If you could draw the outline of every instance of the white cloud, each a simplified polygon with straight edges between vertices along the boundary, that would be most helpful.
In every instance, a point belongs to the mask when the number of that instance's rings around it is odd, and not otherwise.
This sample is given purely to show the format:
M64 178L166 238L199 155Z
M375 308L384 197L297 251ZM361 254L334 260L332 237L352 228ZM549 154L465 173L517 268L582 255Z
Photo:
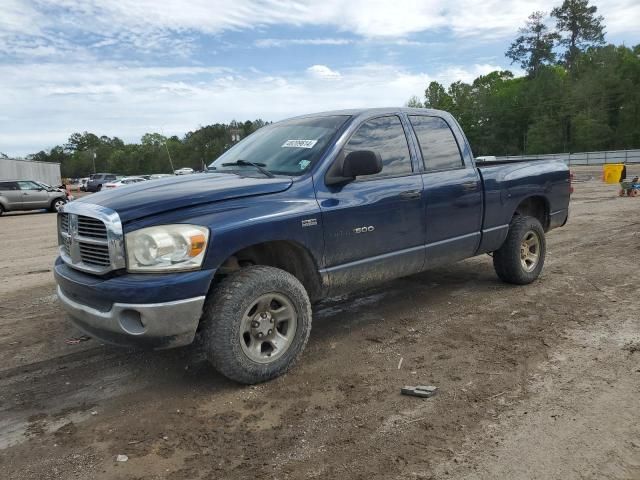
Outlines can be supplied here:
M314 65L306 69L307 73L311 76L320 79L324 79L333 80L338 79L341 77L340 73L331 69L325 65Z
M385 0L324 0L320 2L313 0L282 1L276 0L189 0L160 2L156 0L4 0L0 5L0 31L4 37L17 34L36 36L49 29L90 33L103 37L93 47L111 45L115 42L145 51L150 50L160 51L177 43L183 53L189 53L190 33L218 34L225 31L252 29L276 25L329 27L366 38L401 38L417 32L450 30L460 37L500 38L512 36L534 10L550 11L561 0L396 0L392 2ZM601 0L597 2L600 12L604 14L608 31L617 34L638 32L637 21L640 16L640 3L636 0ZM291 44L332 44L323 42L344 42L344 39L313 39L266 39L258 42L259 46L277 46ZM180 34L166 36L168 32Z
M343 38L320 38L298 39L282 39L268 38L266 39L260 39L254 42L254 45L260 48L280 47L299 46L333 46L346 45L354 42L352 40Z
M364 107L401 106L412 94L422 95L427 84L434 79L447 84L459 77L470 78L478 73L499 68L491 65L474 66L469 73L464 68L455 67L432 73L412 73L398 67L380 64L370 64L337 71L325 65L311 65L306 74L266 75L254 70L240 72L225 68L207 67L123 67L117 63L97 63L9 65L0 66L0 89L3 93L0 123L0 151L14 155L23 155L64 143L71 133L84 130L123 138L128 141L138 141L142 134L152 131L181 135L202 125L233 120L261 118L268 120L277 120L299 114L335 109Z

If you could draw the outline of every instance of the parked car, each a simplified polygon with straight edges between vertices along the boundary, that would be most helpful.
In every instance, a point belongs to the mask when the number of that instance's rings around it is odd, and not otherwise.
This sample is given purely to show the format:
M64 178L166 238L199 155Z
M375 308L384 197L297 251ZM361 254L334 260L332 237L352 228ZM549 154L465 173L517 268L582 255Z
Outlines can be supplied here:
M154 180L162 178L172 177L175 175L167 174L154 174L150 175L150 180Z
M105 183L117 181L121 177L115 174L107 173L99 173L90 175L90 176L85 189L88 192L94 192L101 191Z
M65 194L67 201L71 201L74 200L74 196L70 194L66 187L64 185L60 185L56 187L54 187L43 182L37 181L34 182L41 186L48 191L52 192L55 191L63 192Z
M104 183L103 186L106 189L110 189L137 183L146 181L146 179L141 177L124 177L119 180L112 182Z
M236 381L251 384L277 377L289 369L304 349L311 329L312 303L359 288L490 252L496 273L505 282L522 285L537 280L545 262L547 232L567 222L571 183L567 166L561 161L488 162L476 167L469 143L456 120L447 112L424 109L367 109L323 113L295 118L266 126L239 142L211 164L208 173L162 180L68 203L59 215L60 256L54 267L58 297L76 325L93 336L115 344L168 348L192 343L197 331L207 357L222 374Z
M0 215L5 212L12 211L24 210L47 209L52 212L57 212L67 201L67 191L53 188L32 180L0 180Z
M176 170L175 170L174 174L177 175L187 175L195 173L193 172L195 171L191 168L186 167Z
M78 185L79 183L79 189L82 191L86 191L88 180L89 182L89 177L86 177L79 179Z

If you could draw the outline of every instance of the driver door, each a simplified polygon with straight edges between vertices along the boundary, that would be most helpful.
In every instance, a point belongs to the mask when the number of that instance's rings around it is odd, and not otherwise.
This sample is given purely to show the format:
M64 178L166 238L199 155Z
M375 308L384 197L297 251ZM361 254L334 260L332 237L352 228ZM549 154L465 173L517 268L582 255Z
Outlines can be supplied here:
M325 265L333 295L350 288L415 273L422 269L425 257L424 245L425 237L422 196L423 184L419 173L413 171L413 163L402 121L397 115L388 115L366 120L353 134L342 151L343 156L355 150L371 150L380 154L383 166L382 171L376 174L358 177L349 183L331 186L323 185L316 192L321 210L325 243Z

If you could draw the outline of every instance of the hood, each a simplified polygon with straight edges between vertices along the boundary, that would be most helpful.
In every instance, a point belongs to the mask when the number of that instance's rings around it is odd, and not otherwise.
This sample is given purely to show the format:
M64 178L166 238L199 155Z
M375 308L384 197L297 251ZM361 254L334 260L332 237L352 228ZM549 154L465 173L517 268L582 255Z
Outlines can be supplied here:
M169 177L137 183L90 195L76 201L104 206L116 211L119 215L123 223L136 219L159 213L202 204L243 197L281 192L289 188L293 181L288 178L264 178L246 177L233 174L212 173Z

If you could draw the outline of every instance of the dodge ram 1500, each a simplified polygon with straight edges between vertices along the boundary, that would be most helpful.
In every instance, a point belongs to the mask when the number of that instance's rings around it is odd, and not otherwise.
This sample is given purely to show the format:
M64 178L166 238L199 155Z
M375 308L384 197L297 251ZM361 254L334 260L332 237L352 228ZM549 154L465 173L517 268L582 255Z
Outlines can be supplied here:
M498 276L507 283L526 284L536 280L543 267L546 252L545 233L567 222L571 183L567 166L560 161L484 162L477 168L468 141L455 119L447 112L424 109L364 109L306 115L265 126L235 145L210 164L208 173L160 179L94 194L64 205L58 219L59 256L54 267L58 297L74 323L94 337L116 344L167 348L190 344L198 336L212 364L225 376L242 383L256 383L276 377L289 369L305 348L311 328L312 304L323 298L489 252Z

